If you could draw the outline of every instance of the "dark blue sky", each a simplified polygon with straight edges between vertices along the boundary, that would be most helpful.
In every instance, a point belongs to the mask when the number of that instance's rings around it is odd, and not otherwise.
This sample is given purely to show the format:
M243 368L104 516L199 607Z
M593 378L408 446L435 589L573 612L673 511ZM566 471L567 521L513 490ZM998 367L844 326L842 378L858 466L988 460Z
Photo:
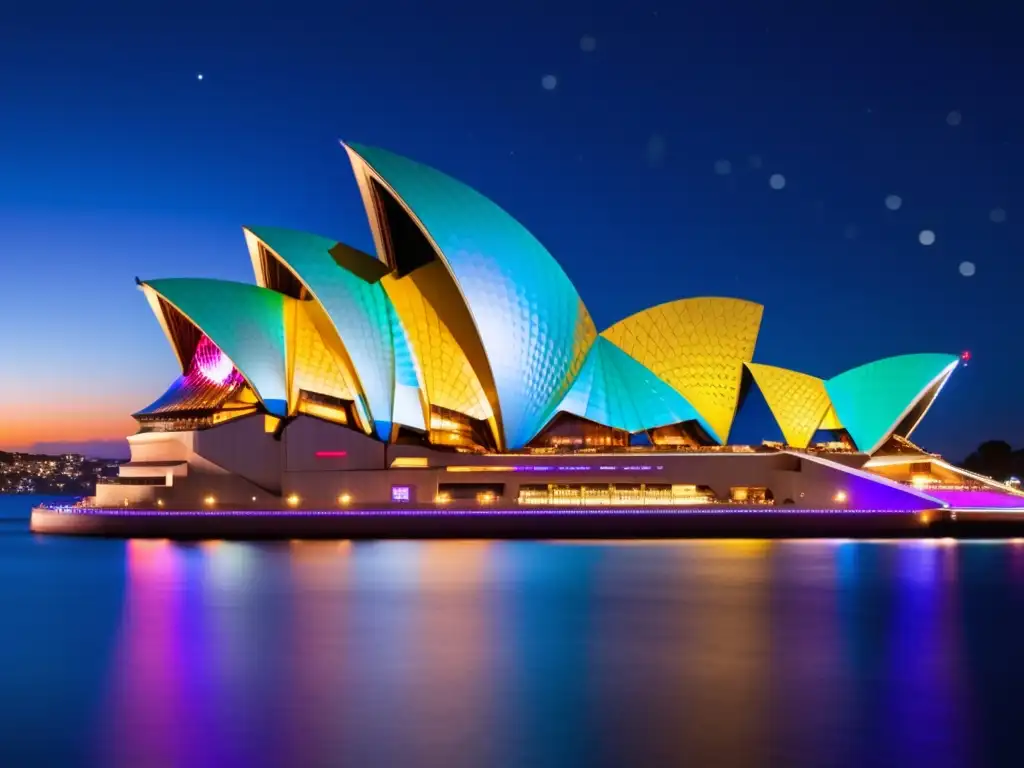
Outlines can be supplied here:
M645 306L688 295L729 295L752 299L767 306L755 359L826 376L875 358L906 352L973 350L973 362L955 375L914 439L957 458L986 437L1024 443L1019 305L1024 273L1024 111L1020 98L1022 12L1010 4L587 2L452 3L125 3L33 2L0 12L0 222L2 226L0 447L43 441L117 437L132 430L127 414L154 399L176 373L174 357L131 279L176 276L252 279L240 227L252 223L308 229L370 249L369 232L339 138L379 145L442 169L492 197L533 231L566 268L601 328ZM918 244L923 228L936 232L933 246ZM886 195L900 195L902 207L888 211ZM768 183L776 172L786 178L781 191ZM965 260L977 270L968 278L959 269Z

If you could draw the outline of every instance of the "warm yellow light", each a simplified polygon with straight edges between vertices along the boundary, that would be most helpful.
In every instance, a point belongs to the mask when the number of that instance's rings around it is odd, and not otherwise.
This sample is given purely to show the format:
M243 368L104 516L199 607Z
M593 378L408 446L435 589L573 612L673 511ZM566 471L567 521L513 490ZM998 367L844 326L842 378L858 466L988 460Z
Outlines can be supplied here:
M477 493L477 501L482 504L487 504L491 503L495 500L495 496L493 492L487 492Z
M287 501L288 505L294 507L298 505L300 500L299 496L296 494L292 494L287 497Z
M458 473L475 472L506 472L515 471L515 467L510 466L490 465L452 465L445 468L445 471Z
M351 495L348 493L341 493L338 498L338 503L342 505L348 505L351 501Z
M209 495L204 498L204 504L207 506L212 506L216 503L216 499L213 495Z
M449 493L444 492L438 493L435 497L435 502L439 504L443 504L449 502L451 498Z
M345 411L334 406L304 401L299 404L299 412L325 420L337 423L344 424L348 424L348 418Z
M829 398L825 388L825 382L821 379L791 370L761 364L747 363L746 365L781 429L787 443L793 447L806 448L810 443L814 434L829 408Z
M835 493L833 498L834 502L841 504L846 502L848 498L847 494L844 490L840 490Z
M601 335L646 367L687 399L723 441L727 440L737 406L743 378L741 362L751 361L761 321L763 306L742 300L723 298L693 298L671 302L637 313L603 331ZM692 339L697 343L675 344L674 339Z
M392 468L425 468L429 466L428 458L424 457L396 457L391 464Z
M425 391L431 403L481 420L491 419L493 411L473 365L435 308L420 291L417 283L389 275L381 281L408 332L413 354L420 364ZM458 428L453 422L435 412L430 414L429 427L431 431L445 431ZM458 439L446 436L445 440L454 442Z
M163 507L164 506L164 502L163 499L158 499L157 502L156 502L159 507Z

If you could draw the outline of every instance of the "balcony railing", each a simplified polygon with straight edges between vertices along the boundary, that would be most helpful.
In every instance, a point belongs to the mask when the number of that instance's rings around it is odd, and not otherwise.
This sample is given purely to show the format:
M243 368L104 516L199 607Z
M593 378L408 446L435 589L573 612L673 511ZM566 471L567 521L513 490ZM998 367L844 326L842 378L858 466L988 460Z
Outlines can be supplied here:
M100 479L97 484L102 485L147 486L166 486L167 482L165 477L134 477L130 476L126 477L119 476Z

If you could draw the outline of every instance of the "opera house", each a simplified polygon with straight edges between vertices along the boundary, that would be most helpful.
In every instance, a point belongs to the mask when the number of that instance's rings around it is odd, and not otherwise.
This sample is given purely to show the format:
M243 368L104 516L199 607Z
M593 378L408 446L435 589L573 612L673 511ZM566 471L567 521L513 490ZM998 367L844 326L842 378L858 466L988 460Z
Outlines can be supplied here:
M328 237L257 225L243 230L255 277L255 284L196 278L145 280L138 283L181 366L181 374L163 395L134 415L139 431L130 437L131 459L83 508L195 514L233 511L365 513L407 510L519 514L672 511L915 512L1022 505L1023 499L993 481L959 470L908 441L959 363L957 354L909 354L860 364L828 379L754 360L764 307L738 298L685 298L654 306L600 330L560 264L524 226L482 194L439 171L381 149L347 143L347 151L368 217L377 253L375 257ZM729 438L738 411L754 387L762 394L785 441L733 446Z

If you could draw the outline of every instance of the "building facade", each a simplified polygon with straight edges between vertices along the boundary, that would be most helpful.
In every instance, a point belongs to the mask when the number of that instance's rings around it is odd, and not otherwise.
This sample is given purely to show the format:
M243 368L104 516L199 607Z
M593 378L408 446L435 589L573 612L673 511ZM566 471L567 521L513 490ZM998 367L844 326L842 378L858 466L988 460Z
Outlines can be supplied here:
M813 508L926 509L942 504L920 484L870 470L872 458L895 455L927 456L908 439L958 364L957 355L925 352L877 360L826 379L753 360L764 307L736 298L685 298L648 308L600 331L561 265L526 228L482 194L434 169L380 149L347 143L346 150L365 207L378 255L372 256L331 238L278 228L246 227L243 233L256 278L253 284L190 278L138 282L181 365L181 374L162 397L135 414L140 430L129 439L133 456L118 478L100 486L92 503L101 506L157 505L166 508L317 508L391 504L581 506L775 505ZM729 442L738 408L755 386L763 394L785 442L747 447Z

